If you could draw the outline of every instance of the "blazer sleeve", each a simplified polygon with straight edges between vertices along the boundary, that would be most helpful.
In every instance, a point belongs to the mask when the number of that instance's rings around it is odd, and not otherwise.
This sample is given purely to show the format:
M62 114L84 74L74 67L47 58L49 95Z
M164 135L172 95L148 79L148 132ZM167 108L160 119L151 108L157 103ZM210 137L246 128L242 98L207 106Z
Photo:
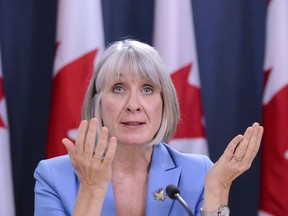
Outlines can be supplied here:
M47 163L44 159L38 165L34 173L34 177L36 181L35 186L35 195L34 212L34 216L64 216L69 215L66 211L62 202L53 183L52 179L51 172Z

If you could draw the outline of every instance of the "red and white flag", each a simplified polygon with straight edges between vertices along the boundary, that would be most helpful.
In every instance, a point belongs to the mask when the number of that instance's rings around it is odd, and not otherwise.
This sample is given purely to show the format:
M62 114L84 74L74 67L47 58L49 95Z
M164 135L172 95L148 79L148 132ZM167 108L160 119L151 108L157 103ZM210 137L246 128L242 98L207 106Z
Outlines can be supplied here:
M266 44L264 70L264 78L265 82L264 86L263 103L263 125L265 130L262 143L261 170L260 207L260 215L288 215L288 128L288 0L270 0L268 4L266 32Z
M2 71L1 54L0 56L0 215L6 215L13 216L15 215L14 200L13 189L12 172L11 165L10 148L7 113L6 102L4 93L3 76Z
M204 126L200 87L200 81L194 31L194 26L191 2L190 0L181 0L181 4L178 0L156 0L154 31L154 45L166 63L176 89L179 100L181 112L181 119L175 135L168 143L182 152L208 154L208 149Z
M54 65L52 100L52 104L48 136L47 153L47 158L68 153L60 140L65 137L75 140L76 133L81 119L81 110L83 99L93 71L95 67L95 64L104 48L104 36L102 16L101 0L87 0L83 1L75 0L60 0L58 8L57 38Z

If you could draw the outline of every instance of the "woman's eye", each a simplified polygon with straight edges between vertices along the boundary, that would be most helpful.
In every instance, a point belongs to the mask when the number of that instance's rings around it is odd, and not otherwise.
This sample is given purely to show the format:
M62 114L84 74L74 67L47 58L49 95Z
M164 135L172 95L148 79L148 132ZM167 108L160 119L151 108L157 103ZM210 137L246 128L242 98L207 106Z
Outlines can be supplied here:
M147 86L143 88L143 92L144 94L148 94L148 95L153 93L153 88L151 86Z
M113 86L113 92L117 93L121 93L124 92L124 87L120 85L115 85L117 86Z

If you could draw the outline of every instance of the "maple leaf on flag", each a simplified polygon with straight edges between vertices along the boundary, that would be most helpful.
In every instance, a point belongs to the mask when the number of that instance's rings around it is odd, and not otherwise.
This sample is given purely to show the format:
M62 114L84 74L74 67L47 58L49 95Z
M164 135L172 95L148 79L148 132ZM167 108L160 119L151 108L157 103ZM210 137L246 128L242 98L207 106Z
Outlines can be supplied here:
M101 1L78 1L62 0L58 2L58 12L55 51L52 92L52 104L48 135L47 151L46 154L48 158L68 153L61 141L65 136L75 142L77 132L81 119L81 109L86 90L96 63L104 47L104 38L102 18L102 10Z
M205 131L203 125L203 121L202 117L203 115L202 111L200 93L200 89L196 86L191 85L188 81L188 77L192 68L192 64L189 64L170 75L176 88L180 106L181 114L181 118L177 129L175 134L173 138L188 138L205 137Z
M288 169L288 136L287 132L288 126L288 63L288 27L287 23L288 17L288 2L284 0L274 0L268 2L267 12L266 29L265 53L264 60L264 88L262 101L263 107L263 124L265 131L263 135L261 153L261 169L260 202L260 215L288 215L288 207L287 209L288 195L284 191L288 190L287 184L288 180L288 174L284 171Z
M198 153L208 155L208 145L205 133L204 123L204 119L202 111L202 106L200 90L201 89L198 65L196 44L194 32L194 26L191 0L183 0L180 5L178 1L155 0L154 45L167 65L167 69L171 77L177 92L179 103L181 116L174 135L167 143L182 152L191 153Z
M81 108L84 97L92 72L94 68L93 63L98 50L94 50L71 62L62 68L57 74L53 81L54 86L52 94L53 96L52 102L54 106L52 106L50 122L49 134L54 134L49 136L48 137L48 143L47 154L48 156L55 155L60 155L66 152L64 145L59 145L55 149L55 143L61 143L62 137L67 137L73 140L75 140L77 130L76 126L80 123L81 119ZM63 120L59 123L59 118ZM69 94L69 100L66 99Z

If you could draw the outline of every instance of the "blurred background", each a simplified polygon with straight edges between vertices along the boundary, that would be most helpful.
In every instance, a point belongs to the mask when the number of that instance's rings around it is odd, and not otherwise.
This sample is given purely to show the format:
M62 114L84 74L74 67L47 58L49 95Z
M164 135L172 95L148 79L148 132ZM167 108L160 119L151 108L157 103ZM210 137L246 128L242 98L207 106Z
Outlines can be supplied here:
M244 132L247 127L256 121L262 123L262 110L263 74L265 46L267 1L263 0L254 1L248 0L192 0L191 9L193 13L196 48L198 58L203 114L205 118L205 134L207 138L209 153L212 161L216 162L224 150L229 141L236 135ZM9 127L14 196L17 215L33 215L34 195L34 182L33 173L39 161L47 157L47 144L49 124L49 119L51 115L53 80L53 68L55 56L57 28L57 17L58 0L45 1L33 0L0 0L0 33L3 81L4 90L6 99ZM122 38L129 37L154 45L155 22L155 0L103 0L101 8L103 20L103 37L105 46L114 41ZM258 154L250 169L233 183L229 204L233 215L257 215L259 210L260 190L260 162L261 154ZM182 4L182 0L177 0L178 4ZM173 0L166 0L167 3Z

